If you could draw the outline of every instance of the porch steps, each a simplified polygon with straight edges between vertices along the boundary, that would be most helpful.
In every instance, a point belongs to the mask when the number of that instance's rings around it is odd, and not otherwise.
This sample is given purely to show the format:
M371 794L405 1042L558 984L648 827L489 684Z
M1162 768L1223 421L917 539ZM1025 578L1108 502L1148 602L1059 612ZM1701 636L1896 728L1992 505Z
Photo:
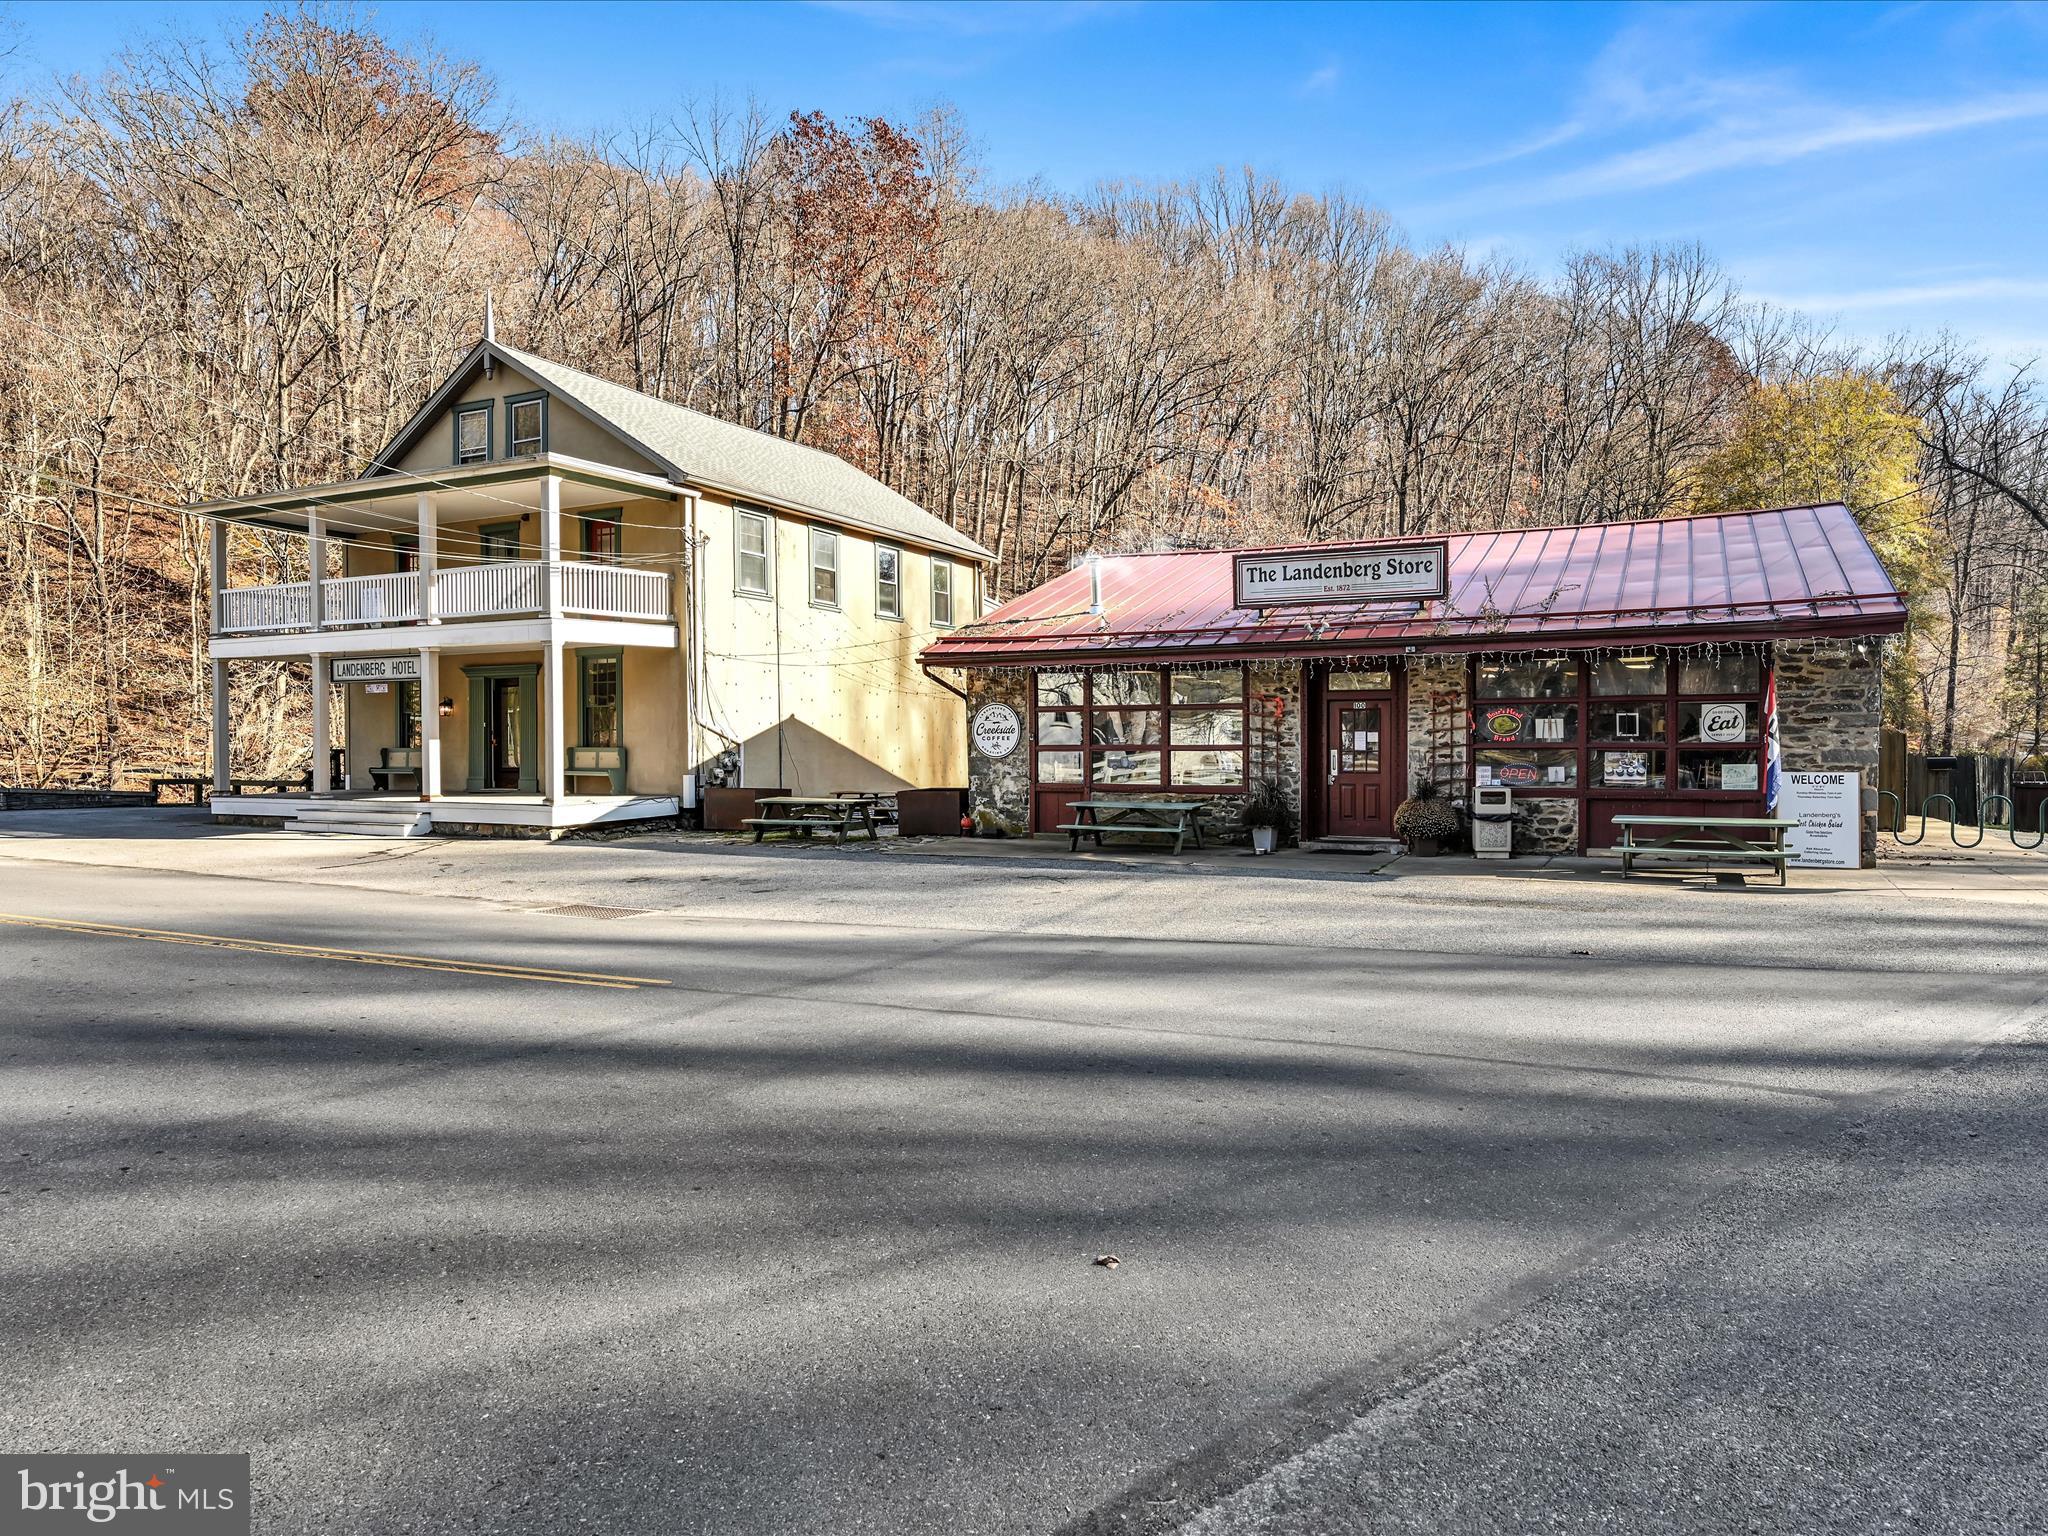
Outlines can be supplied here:
M1301 849L1308 852L1383 856L1403 852L1405 846L1400 840L1388 838L1339 836L1314 839L1303 839L1300 844Z
M431 832L431 815L420 805L344 799L324 802L296 802L285 821L286 831L400 838L424 836Z

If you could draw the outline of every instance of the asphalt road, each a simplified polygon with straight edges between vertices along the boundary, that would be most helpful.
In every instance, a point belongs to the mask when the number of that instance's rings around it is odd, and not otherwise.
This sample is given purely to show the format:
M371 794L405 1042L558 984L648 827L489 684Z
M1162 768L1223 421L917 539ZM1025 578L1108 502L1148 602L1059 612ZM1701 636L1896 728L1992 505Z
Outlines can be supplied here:
M1911 909L1882 892L1811 897L1492 884L1057 874L820 854L757 858L621 849L388 848L198 840L176 857L24 841L1 852L1 927L5 1396L12 1448L249 1450L262 1531L940 1532L1166 1528L1195 1517L1314 1531L1363 1497L1357 1482L1289 1486L1324 1512L1292 1524L1256 1479L1443 1375L1444 1350L1482 1347L1726 1200L1790 1187L1803 1161L1982 1043L2018 1039L2044 1007L2043 913L2032 903ZM625 918L542 910L631 889ZM1992 920L2018 940L1978 954L1952 941Z

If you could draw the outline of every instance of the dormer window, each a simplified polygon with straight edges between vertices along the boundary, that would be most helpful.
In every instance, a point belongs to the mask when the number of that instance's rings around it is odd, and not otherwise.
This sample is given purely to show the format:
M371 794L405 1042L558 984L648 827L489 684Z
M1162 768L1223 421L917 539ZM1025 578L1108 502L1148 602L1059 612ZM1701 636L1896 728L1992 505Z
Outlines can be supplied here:
M461 465L483 463L489 461L492 407L489 401L459 408L456 414L456 464Z
M508 452L511 457L535 455L546 452L546 397L542 394L508 398Z

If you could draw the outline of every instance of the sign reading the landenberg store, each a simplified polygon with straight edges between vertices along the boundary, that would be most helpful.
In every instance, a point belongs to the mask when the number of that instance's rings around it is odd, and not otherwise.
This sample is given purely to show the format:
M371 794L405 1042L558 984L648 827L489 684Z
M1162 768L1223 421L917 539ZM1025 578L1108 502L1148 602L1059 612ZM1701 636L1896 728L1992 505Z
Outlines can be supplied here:
M1394 545L1341 546L1310 551L1243 554L1234 557L1234 595L1237 608L1256 609L1292 605L1445 597L1447 591L1448 545L1440 541Z
M416 655L354 657L336 657L331 664L333 681L337 683L361 683L417 680L420 675L420 658Z

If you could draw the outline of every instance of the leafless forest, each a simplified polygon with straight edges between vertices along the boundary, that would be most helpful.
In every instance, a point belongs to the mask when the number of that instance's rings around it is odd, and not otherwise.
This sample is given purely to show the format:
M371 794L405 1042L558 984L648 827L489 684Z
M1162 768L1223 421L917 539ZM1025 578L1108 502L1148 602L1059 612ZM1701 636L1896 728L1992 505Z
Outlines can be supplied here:
M99 79L53 90L0 76L0 617L0 783L102 783L205 759L204 562L199 529L174 509L206 498L354 475L477 336L489 292L505 339L701 410L840 452L999 552L1001 591L1022 590L1084 551L1643 518L1701 508L1843 499L1856 509L1913 600L1918 623L1890 660L1895 721L1929 745L2040 752L2048 705L2048 397L2027 373L1942 336L1852 346L1800 317L1748 304L1702 249L1627 247L1565 254L1547 275L1410 246L1380 209L1230 170L1193 184L1107 184L1083 199L986 183L965 122L772 120L744 105L678 101L662 118L589 142L535 138L502 116L477 68L393 44L347 13L277 13L240 39L137 49ZM239 758L281 769L305 758L304 680L252 668L235 701ZM235 547L238 580L284 579L304 549L249 540Z

